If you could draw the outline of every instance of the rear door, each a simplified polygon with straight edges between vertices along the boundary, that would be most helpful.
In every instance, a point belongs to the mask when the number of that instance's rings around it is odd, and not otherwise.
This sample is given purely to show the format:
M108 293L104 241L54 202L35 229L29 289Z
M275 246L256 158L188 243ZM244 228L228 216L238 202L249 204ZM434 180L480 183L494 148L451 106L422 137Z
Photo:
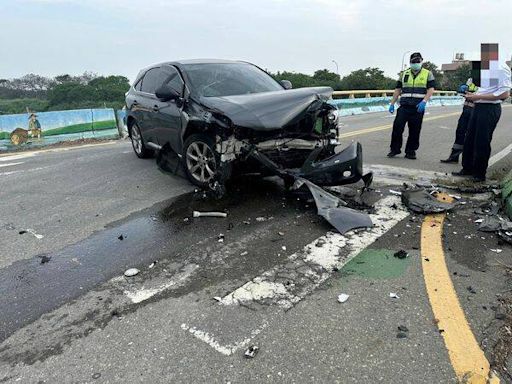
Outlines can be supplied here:
M155 94L154 94L160 80L159 76L161 72L160 67L154 67L147 71L142 79L139 94L139 98L137 106L140 112L140 116L139 125L143 134L145 141L149 141L154 143L158 143L156 136L155 128L153 119L154 119L153 113L157 100Z

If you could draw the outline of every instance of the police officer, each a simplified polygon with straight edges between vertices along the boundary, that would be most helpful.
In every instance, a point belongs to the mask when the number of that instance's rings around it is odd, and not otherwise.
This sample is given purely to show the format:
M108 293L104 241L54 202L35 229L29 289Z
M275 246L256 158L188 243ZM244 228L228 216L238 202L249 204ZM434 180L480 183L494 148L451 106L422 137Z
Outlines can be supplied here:
M501 103L509 97L512 86L511 69L503 63L497 71L498 77L495 83L486 87L479 87L475 93L465 93L465 99L475 104L468 126L463 151L462 162L463 170L451 173L455 176L471 177L474 182L484 182L486 179L486 174L491 153L491 144L494 132L501 116Z
M441 160L442 163L458 163L459 157L463 153L464 142L470 118L474 108L474 102L469 100L465 100L462 113L459 118L457 126L456 133L455 141L452 147L451 153L447 159ZM459 94L465 95L467 93L473 93L477 91L478 87L474 84L472 79L470 78L467 82L459 87Z
M396 86L389 108L389 113L394 113L396 100L400 97L400 105L393 126L390 150L387 157L394 157L401 153L403 131L408 124L409 134L405 149L405 158L412 159L416 159L416 151L419 147L419 141L421 128L426 105L433 94L435 86L435 79L432 72L422 67L423 58L418 51L410 56L410 68L402 72Z

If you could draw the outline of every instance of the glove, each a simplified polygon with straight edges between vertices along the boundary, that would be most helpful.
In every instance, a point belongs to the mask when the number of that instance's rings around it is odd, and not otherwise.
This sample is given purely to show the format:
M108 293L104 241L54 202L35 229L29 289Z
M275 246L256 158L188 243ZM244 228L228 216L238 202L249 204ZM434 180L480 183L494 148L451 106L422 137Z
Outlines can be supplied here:
M395 106L394 104L390 104L389 107L389 113L393 114L395 110Z
M460 86L458 90L458 93L463 94L464 94L469 90L469 86L465 84L464 84Z
M421 101L417 106L417 111L420 113L424 113L425 111L426 106L426 102L425 101Z

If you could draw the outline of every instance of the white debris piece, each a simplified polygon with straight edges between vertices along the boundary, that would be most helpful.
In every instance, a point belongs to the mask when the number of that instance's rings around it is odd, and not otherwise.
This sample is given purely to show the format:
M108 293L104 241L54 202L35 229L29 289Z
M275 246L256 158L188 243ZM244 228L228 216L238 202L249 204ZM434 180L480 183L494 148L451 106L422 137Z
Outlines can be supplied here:
M30 233L38 239L41 239L45 236L36 233L33 229L26 229L27 232Z
M201 217L212 217L225 218L227 217L227 213L223 212L205 212L193 211L193 216L194 218Z
M256 217L255 221L256 220L258 222L264 222L266 221L271 220L274 218L271 216L269 217Z
M399 299L400 297L395 293L390 293L389 296L390 298L395 299Z
M500 249L490 249L490 251L497 253L498 253L498 254L502 252L502 250Z
M132 277L138 275L140 271L136 268L129 268L131 269L127 269L124 273L124 276L128 277Z
M400 196L403 194L399 191L398 191L390 189L389 192L394 195Z
M477 223L482 223L483 221L483 219L478 219L473 222Z
M339 295L338 296L338 302L343 303L347 301L349 297L349 295L344 293L343 293Z
M156 261L152 262L149 266L149 269L153 268L156 264L158 262Z
M244 256L248 254L248 251L243 251L240 255L240 256Z
M287 250L287 247L286 246L282 246L282 250L285 251Z

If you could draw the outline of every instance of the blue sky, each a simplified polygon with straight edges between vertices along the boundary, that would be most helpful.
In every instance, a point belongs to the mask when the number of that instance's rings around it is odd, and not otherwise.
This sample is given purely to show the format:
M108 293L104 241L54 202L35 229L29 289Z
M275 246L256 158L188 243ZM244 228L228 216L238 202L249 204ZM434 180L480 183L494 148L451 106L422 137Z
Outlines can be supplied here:
M463 52L477 60L480 42L498 42L504 60L512 55L512 42L508 33L512 4L510 0L475 1L443 0L416 1L394 0L172 0L133 1L129 0L0 0L1 32L0 78L10 78L32 73L52 76L65 73L76 74L91 71L101 74L124 74L132 80L140 68L156 62L184 58L224 58L248 60L272 71L289 70L310 73L322 68L335 69L334 59L338 62L341 76L355 69L371 66L381 67L388 75L396 76L404 51L420 51L426 59L441 64L450 61L455 52Z

